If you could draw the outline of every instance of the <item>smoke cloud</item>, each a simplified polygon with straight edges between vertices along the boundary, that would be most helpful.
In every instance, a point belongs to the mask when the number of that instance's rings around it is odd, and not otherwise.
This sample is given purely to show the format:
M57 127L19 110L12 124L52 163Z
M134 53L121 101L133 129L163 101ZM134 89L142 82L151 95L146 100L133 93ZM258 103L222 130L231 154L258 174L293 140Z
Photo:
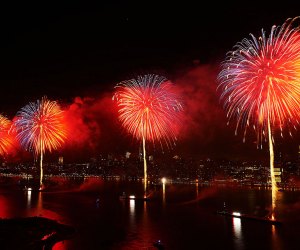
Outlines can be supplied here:
M118 135L117 123L118 123L116 111L112 98L112 93L106 93L98 97L75 97L73 103L65 108L65 115L67 131L67 139L65 149L65 151L81 152L83 154L87 154L91 156L101 150L107 151L113 148L116 135ZM73 154L73 158L77 158Z
M181 72L181 75L172 80L176 89L181 97L183 105L182 127L178 136L176 146L171 149L172 153L184 156L226 157L230 158L242 156L251 158L256 157L265 158L267 153L267 147L263 150L256 150L255 134L254 136L250 132L246 139L246 143L243 143L242 132L240 130L238 136L233 135L235 130L234 122L228 126L225 112L219 100L219 95L216 81L219 68L217 64L208 64L202 65L198 63L193 67ZM138 143L132 136L128 134L122 126L118 118L116 103L112 100L113 92L106 92L100 95L80 97L75 97L72 103L62 105L65 112L65 119L67 130L67 139L64 148L59 150L59 154L67 155L65 161L78 161L80 158L85 160L99 154L106 154L110 153L121 154L134 150L137 151ZM290 143L291 139L284 139ZM281 146L279 142L275 147Z

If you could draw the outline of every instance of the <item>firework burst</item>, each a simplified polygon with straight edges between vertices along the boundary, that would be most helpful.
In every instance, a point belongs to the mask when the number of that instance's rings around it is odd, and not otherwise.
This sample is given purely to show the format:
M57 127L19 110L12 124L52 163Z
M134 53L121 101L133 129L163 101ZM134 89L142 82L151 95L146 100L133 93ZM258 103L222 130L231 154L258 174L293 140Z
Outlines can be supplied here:
M169 148L173 145L177 139L178 129L180 119L180 115L182 111L182 106L175 91L172 83L162 76L149 74L147 75L139 76L135 79L124 81L120 83L116 86L116 92L113 99L117 101L119 117L119 119L125 129L136 138L143 141L144 169L144 178L145 184L147 180L145 141L158 141L162 144L165 143Z
M46 150L51 151L59 148L64 142L66 138L66 134L64 125L63 120L63 113L56 101L50 101L45 96L42 100L38 100L35 103L31 102L25 106L17 113L16 118L14 122L14 128L16 132L16 136L20 143L26 150L33 151L36 156L40 155L40 168L41 173L40 178L40 187L42 187L43 170L42 163L44 154Z
M0 116L0 155L2 155L2 156L8 153L11 148L13 144L13 138L9 132L12 124L10 120L9 120L5 117L1 115Z
M298 26L293 27L295 20L289 19L281 26L273 26L269 37L266 37L265 31L262 30L262 36L257 39L251 34L251 39L244 39L235 45L233 50L228 53L218 77L219 83L219 87L222 91L221 98L227 111L228 120L237 119L236 132L240 126L244 130L244 140L248 128L252 125L257 133L257 141L261 146L263 139L268 138L268 127L270 124L271 129L279 128L282 134L283 127L287 127L290 134L292 133L291 128L293 128L299 123L300 99L300 35Z
M148 141L164 141L169 146L176 141L176 136L178 132L178 124L180 112L182 107L173 89L172 83L164 77L156 75L144 75L137 78L122 82L117 85L114 97L117 101L119 110L119 118L123 125L132 135L138 139L144 138Z
M287 20L282 26L272 26L269 37L262 29L262 35L258 39L250 33L251 39L244 39L233 47L233 51L228 52L225 60L222 64L222 68L218 76L219 85L218 88L222 92L220 98L223 103L227 113L228 120L236 120L236 133L240 127L244 132L244 140L249 127L253 126L257 136L257 143L261 148L263 141L269 141L270 163L272 187L277 189L276 179L274 173L274 155L273 151L274 137L274 130L279 129L282 137L284 127L288 130L290 135L292 135L292 128L296 128L299 123L300 105L300 36L299 27L296 23L297 18Z

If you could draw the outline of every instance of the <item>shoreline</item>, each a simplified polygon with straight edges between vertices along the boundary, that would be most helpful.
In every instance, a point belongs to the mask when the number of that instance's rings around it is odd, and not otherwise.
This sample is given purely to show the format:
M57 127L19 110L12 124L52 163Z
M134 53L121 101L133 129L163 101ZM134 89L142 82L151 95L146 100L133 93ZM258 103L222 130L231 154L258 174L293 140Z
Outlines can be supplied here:
M168 179L167 184L168 185L176 184L181 185L196 185L200 187L233 187L255 189L271 189L272 187L271 183L253 182L242 182L226 180L219 180L205 181L197 179L182 180L174 179ZM86 181L90 179L94 179L106 181L113 181L122 182L126 181L133 182L137 182L143 183L143 178L132 179L128 178L122 178L119 176L108 177L91 175L89 176L76 176L78 177L71 176L67 176L53 175L49 176L45 175L45 185L48 181L49 186L56 186L51 183L52 179L60 178L66 180L81 180L81 184ZM34 179L35 178L24 179L22 175L5 175L0 173L0 186L11 185L15 184L16 188L25 188L29 183L29 187L36 189L39 185L38 180ZM291 185L284 183L278 184L279 191L295 191L300 190L300 185L295 184ZM162 185L160 177L157 179L149 179L149 186L160 186ZM7 181L9 180L15 180L13 181Z
M35 216L33 217L3 218L0 219L0 241L1 249L7 250L5 249L42 250L51 250L54 245L59 242L65 240L73 238L76 231L74 227L69 225L61 224L54 220L39 216Z

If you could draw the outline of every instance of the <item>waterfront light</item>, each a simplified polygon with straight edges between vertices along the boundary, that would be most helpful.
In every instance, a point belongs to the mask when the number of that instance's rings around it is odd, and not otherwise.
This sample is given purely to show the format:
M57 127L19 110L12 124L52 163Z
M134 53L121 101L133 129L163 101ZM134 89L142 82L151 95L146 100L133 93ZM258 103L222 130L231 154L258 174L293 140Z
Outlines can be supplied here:
M27 207L30 208L31 204L31 194L32 196L31 188L28 188L27 191Z
M166 184L166 180L167 181L165 177L164 176L161 180L162 184Z

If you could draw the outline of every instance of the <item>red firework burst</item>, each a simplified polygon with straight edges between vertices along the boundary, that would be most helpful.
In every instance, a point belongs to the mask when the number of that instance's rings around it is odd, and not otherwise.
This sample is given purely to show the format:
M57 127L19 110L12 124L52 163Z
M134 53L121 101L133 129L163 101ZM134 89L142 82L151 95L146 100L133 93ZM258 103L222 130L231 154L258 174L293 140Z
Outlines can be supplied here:
M268 136L268 122L271 128L278 128L282 131L284 126L288 127L291 135L291 128L299 123L300 105L300 37L299 26L295 25L296 19L289 19L281 26L273 26L268 38L262 30L262 36L258 39L251 34L251 39L244 39L234 46L234 50L229 52L226 59L222 65L222 69L219 75L219 88L222 89L221 100L222 98L229 119L236 118L237 122L236 130L239 127L244 128L244 136L248 127L252 124L257 133L258 141L262 141L262 138Z
M180 115L182 111L182 106L175 91L172 83L162 76L154 75L149 74L149 75L140 76L136 79L133 79L119 83L116 87L116 92L113 98L117 101L119 116L120 120L129 133L138 139L143 139L153 141L157 140L160 141L164 140L168 145L176 140L180 118Z
M9 132L12 122L5 117L1 115L0 116L0 155L4 155L7 154L12 147L13 143L13 137Z

